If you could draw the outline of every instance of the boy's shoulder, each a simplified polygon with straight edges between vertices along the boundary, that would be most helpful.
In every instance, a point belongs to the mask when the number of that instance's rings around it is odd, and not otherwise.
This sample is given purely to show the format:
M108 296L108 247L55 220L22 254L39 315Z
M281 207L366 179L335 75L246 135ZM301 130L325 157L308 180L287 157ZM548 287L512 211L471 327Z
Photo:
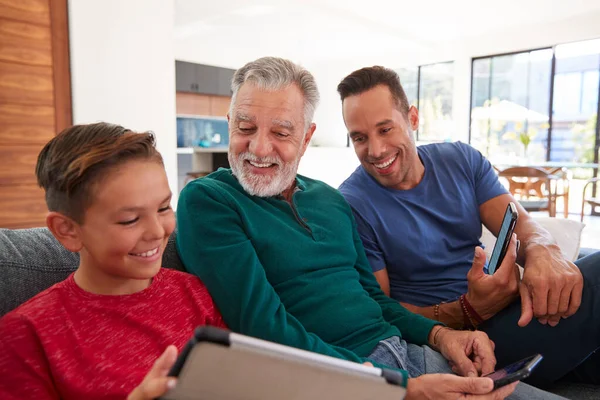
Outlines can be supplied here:
M61 313L62 295L65 291L68 285L68 280L73 278L71 274L68 278L39 293L2 317L0 320L0 328L3 324L31 324L35 326L55 318Z
M166 281L166 286L170 286L174 285L176 286L195 287L203 289L206 289L204 285L200 279L196 276L190 273L173 269L163 267L160 271L162 279Z
M210 295L206 287L199 277L190 273L167 268L162 267L161 272L162 279L165 283L162 288L171 298L177 290L185 293L198 295L210 298Z
M161 280L165 283L160 286L160 292L157 297L159 301L169 305L169 308L176 308L172 313L182 312L187 313L185 319L194 318L201 318L196 322L200 325L208 324L216 326L225 327L223 320L208 290L199 277L190 273L166 268L161 268Z

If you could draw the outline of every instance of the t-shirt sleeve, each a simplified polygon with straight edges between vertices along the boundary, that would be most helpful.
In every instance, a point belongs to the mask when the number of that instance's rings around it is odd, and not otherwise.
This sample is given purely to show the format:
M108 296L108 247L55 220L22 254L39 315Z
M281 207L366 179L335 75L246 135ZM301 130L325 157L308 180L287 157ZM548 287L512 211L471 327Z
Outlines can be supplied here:
M355 208L351 206L352 211L355 218L357 229L364 248L365 253L373 272L377 272L386 268L386 263L384 258L384 254L380 247L374 231L372 227L361 215Z
M20 315L14 312L6 315L0 319L0 364L0 399L5 400L29 399L52 400L60 398L53 383L47 359L34 329L28 321Z
M483 156L478 150L467 144L461 143L462 148L466 153L471 171L474 181L476 198L479 206L491 199L500 195L508 193L506 189L499 180L497 175L493 169L491 164L488 159Z

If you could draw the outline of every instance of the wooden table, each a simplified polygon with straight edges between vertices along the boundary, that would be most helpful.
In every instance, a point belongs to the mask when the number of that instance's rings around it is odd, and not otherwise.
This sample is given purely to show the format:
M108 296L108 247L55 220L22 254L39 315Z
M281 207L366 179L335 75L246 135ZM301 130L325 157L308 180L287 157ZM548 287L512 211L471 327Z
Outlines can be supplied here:
M600 168L600 163L590 163L568 162L554 162L556 161L536 162L518 161L514 163L508 163L504 162L492 163L497 171L512 167L526 167L541 168L549 171L554 175L560 168L573 169L579 168L586 169L593 169L593 176L598 176L598 171ZM568 218L568 205L569 181L568 177L562 177L563 181L563 193L557 194L558 197L564 197L564 214L565 218ZM592 207L592 215L600 215L596 210ZM595 187L594 189L594 196L595 194Z

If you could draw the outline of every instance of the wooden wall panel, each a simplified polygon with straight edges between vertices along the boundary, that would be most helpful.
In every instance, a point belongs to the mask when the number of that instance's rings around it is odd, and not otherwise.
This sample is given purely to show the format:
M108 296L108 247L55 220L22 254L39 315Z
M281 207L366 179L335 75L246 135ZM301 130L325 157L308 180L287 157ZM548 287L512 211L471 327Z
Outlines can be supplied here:
M45 225L46 206L42 189L36 187L35 168L39 151L54 135L72 123L67 0L0 0L0 228L24 228Z
M53 69L54 98L56 133L72 125L72 106L70 68L69 43L68 18L68 7L67 0L50 0L51 34Z
M0 147L0 185L32 184L36 182L35 169L38 155L44 145L33 145L29 146L15 145L4 145Z
M229 112L229 108L231 100L231 97L219 96L210 96L210 111L212 116L226 117L227 113Z
M21 228L25 228L45 226L45 218L48 213L44 197L44 191L35 184L22 184L11 186L0 186L0 199L2 199L2 207L0 207L0 221L2 221L0 227Z
M231 97L213 95L197 94L193 93L177 92L176 95L176 113L179 115L215 116L222 117L226 117L227 111L228 113Z
M33 66L4 62L0 62L0 103L24 104L39 105L47 105L54 106L54 99L53 74L52 67Z
M31 65L46 66L52 66L52 59L50 30L46 27L17 21L7 20L0 20L0 60Z
M50 26L49 0L0 0L0 14L3 18Z
M176 95L176 113L179 115L210 115L210 100L208 95L204 95L191 93L177 92Z
M50 106L35 106L8 104L0 104L0 146L19 144L46 144L55 134L55 121L54 108Z

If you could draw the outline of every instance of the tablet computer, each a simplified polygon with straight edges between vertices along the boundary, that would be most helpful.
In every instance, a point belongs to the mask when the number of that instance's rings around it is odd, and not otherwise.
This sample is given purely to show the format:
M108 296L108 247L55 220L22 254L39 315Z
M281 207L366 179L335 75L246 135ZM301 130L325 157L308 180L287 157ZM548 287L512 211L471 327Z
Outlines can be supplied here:
M363 399L394 400L403 399L406 390L401 384L404 377L397 371L376 368L257 339L213 327L201 327L196 329L193 337L185 346L168 375L178 377L177 386L161 398L165 400L190 400L194 399L227 400L276 400L284 399L305 400L319 398L325 398L354 400Z

